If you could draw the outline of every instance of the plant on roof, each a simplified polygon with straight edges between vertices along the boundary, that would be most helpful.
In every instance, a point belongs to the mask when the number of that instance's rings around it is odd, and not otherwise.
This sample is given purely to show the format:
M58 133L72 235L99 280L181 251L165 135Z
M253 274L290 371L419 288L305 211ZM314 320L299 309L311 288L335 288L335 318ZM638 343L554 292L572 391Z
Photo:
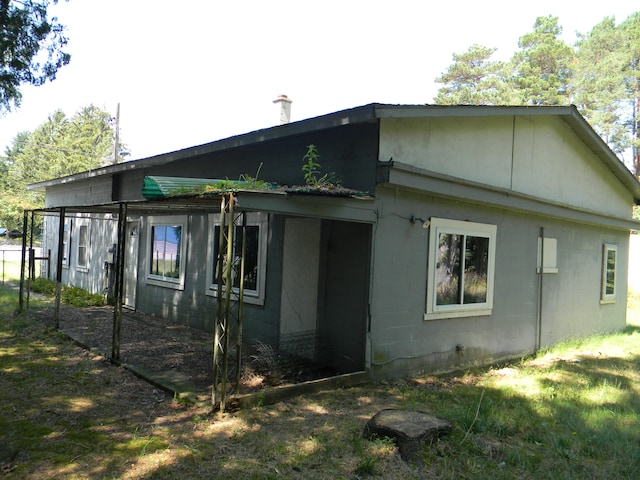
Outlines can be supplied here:
M321 175L321 166L318 160L320 156L317 147L312 144L307 146L307 151L303 158L304 163L302 168L306 185L315 188L321 188L334 187L339 184L333 173Z
M231 180L227 178L223 180L213 181L204 185L177 188L171 192L170 196L175 197L197 195L205 195L211 193L215 193L242 190L265 190L273 188L273 184L262 180L257 180L263 164L259 165L255 178L246 173L240 175L238 180Z

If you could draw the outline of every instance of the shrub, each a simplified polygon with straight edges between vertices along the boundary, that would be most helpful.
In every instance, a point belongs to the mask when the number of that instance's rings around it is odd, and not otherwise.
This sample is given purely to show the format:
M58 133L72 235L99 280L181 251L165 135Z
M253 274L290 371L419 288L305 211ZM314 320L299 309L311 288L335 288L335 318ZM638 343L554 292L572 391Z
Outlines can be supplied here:
M104 296L100 294L93 294L79 287L67 286L62 286L61 293L61 302L78 307L100 306L105 305L106 301ZM31 281L30 286L31 290L49 296L54 296L56 291L56 282L44 278L37 278Z

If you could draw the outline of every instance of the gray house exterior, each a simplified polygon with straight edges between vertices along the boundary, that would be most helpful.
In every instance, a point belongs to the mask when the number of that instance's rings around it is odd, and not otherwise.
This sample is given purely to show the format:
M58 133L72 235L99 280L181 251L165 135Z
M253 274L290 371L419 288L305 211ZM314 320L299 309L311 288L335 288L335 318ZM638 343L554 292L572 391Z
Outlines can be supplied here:
M444 107L371 104L182 150L32 185L46 191L44 248L57 252L61 206L65 211L62 281L98 292L111 289L118 206L127 204L124 303L134 309L206 330L214 328L217 286L214 281L215 242L220 202L216 196L146 200L141 191L145 177L236 179L248 174L279 185L303 185L302 157L311 143L319 148L321 171L334 173L343 186L362 195L285 190L236 192L238 211L246 212L250 233L250 276L245 282L243 337L282 347L314 338L312 356L326 351L336 372L367 371L377 379L448 370L527 354L567 338L625 328L629 233L639 225L632 220L632 206L640 202L640 184L573 107Z

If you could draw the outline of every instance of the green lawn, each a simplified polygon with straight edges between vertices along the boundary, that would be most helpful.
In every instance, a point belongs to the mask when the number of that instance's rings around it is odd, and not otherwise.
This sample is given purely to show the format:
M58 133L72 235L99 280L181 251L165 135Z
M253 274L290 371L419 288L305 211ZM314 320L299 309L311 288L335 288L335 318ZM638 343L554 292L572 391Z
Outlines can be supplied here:
M629 325L624 332L566 343L532 358L487 369L471 370L455 376L428 376L306 395L279 404L226 414L212 414L208 405L186 405L176 401L126 371L80 348L57 332L42 326L26 315L15 315L16 291L0 286L0 476L9 479L173 479L177 478L336 479L380 478L389 479L636 479L640 466L640 295L630 295ZM423 467L410 466L400 459L393 444L387 440L367 441L361 435L365 422L379 410L391 407L422 410L453 421L452 434L423 448ZM34 299L32 308L39 308L44 300Z
M20 276L20 262L12 262L6 261L4 262L0 261L0 281L5 283L11 281L15 281L19 280Z

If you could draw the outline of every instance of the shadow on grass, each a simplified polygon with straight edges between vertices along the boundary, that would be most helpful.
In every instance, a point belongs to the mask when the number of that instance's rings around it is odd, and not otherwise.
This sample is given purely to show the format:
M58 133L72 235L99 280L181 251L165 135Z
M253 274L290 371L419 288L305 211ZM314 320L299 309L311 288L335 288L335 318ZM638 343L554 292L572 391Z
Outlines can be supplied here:
M453 420L455 427L450 438L425 450L425 464L445 478L556 478L560 479L581 478L607 479L614 478L635 478L640 467L640 396L639 385L640 355L620 357L578 357L571 361L558 361L543 367L534 367L521 364L483 374L478 381L461 378L446 380L435 379L426 385L414 385L405 391L406 403L412 408L429 408L435 415Z
M211 415L207 407L179 405L159 391L100 357L79 349L57 332L46 328L26 316L16 316L5 307L4 291L0 297L0 466L7 469L6 478L120 478L156 479L163 478L354 478L359 463L378 458L373 470L379 478L575 479L635 478L640 468L640 390L640 354L611 357L593 354L537 365L522 363L501 370L481 371L452 378L433 377L320 393L272 406L224 415ZM452 435L425 446L421 470L407 465L386 447L360 438L365 423L378 409L396 407L427 411L454 422ZM629 326L622 336L636 336L640 327Z

